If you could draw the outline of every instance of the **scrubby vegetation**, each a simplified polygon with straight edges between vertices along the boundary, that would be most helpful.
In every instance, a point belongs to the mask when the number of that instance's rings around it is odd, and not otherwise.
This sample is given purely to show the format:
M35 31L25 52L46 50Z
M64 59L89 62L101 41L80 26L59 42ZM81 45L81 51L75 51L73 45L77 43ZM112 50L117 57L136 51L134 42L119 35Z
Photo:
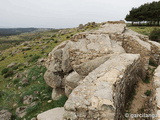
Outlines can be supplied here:
M160 29L160 27L156 26L132 26L129 24L128 23L128 28L132 29L132 30L141 34L149 36L151 32L155 29Z
M149 38L152 40L158 42L160 42L160 29L155 29L150 33Z

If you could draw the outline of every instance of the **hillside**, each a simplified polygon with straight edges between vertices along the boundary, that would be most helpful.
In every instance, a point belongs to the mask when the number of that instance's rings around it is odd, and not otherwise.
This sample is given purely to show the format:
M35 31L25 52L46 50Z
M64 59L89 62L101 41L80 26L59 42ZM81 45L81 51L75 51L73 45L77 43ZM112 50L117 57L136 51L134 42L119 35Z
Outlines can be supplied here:
M17 41L21 40L25 41L18 45L11 45L15 47L9 46L10 48L0 52L0 86L0 118L4 116L4 115L8 115L9 118L11 115L13 120L21 120L25 118L27 120L35 119L38 114L42 112L55 107L59 107L63 106L67 98L66 96L62 96L59 100L52 100L51 96L52 90L45 82L43 76L46 71L44 64L44 62L50 51L56 46L62 42L67 40L71 38L74 34L85 31L99 28L99 24L89 23L85 25L80 27L69 29L65 29L57 31L53 30L43 32L35 33L25 33L18 35L11 36L7 37L8 42L16 39ZM5 46L6 43L1 42L1 47ZM2 41L2 36L1 39Z
M3 50L7 49L14 46L18 45L23 42L28 41L30 41L41 38L42 37L46 37L53 33L54 32L60 31L55 29L52 30L48 29L32 28L34 29L26 28L18 28L20 29L8 28L9 29L5 28L7 29L0 29L0 51ZM17 32L17 29L19 30Z
M38 28L0 28L0 36L5 36L16 35L27 32L32 32L38 30Z

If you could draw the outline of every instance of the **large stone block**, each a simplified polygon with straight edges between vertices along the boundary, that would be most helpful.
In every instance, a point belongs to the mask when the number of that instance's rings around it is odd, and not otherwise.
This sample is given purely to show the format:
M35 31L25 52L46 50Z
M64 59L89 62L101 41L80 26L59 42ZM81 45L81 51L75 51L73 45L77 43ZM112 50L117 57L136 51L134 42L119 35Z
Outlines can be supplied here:
M65 109L67 113L72 112L68 118L68 116L64 116L64 118L68 119L72 119L72 115L73 115L74 119L76 114L77 119L76 120L82 119L86 119L86 117L88 117L96 119L109 119L107 118L119 120L117 119L123 119L123 117L125 106L127 102L127 100L130 96L131 95L126 93L130 91L134 88L134 86L138 79L138 72L140 68L140 55L132 54L122 54L118 56L113 56L101 65L91 72L85 77L83 81L81 81L80 85L73 90L68 99L65 105ZM95 114L95 117L91 116ZM73 114L74 111L75 114Z

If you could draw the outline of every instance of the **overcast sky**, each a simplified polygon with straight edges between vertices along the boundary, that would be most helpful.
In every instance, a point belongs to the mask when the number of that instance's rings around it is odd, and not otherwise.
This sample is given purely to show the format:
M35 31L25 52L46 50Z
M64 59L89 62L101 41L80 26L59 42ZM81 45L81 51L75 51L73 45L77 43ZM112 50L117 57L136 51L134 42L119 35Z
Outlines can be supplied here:
M57 28L76 27L81 23L83 24L94 21L97 22L102 22L110 20L122 20L124 19L126 15L133 7L137 7L145 3L155 1L159 1L157 0L0 0L0 27L34 27L53 28Z

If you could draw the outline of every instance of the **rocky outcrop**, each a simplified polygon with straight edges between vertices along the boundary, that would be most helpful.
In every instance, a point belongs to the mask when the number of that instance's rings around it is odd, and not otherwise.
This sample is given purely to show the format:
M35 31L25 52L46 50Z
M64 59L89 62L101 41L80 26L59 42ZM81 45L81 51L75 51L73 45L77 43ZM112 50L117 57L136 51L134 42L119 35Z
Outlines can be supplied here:
M114 56L109 59L103 64L88 74L87 78L86 76L83 81L81 81L80 85L73 90L68 99L65 105L65 109L66 111L63 118L74 120L79 119L77 120L83 119L92 120L103 119L114 120L114 118L118 120L119 119L123 119L123 116L125 108L131 93L132 93L133 88L140 76L138 76L137 72L141 70L140 65L140 56L136 54L123 54L115 56Z
M65 91L65 94L69 97L64 107L65 108L64 119L69 120L95 120L99 119L110 120L114 119L117 120L124 120L124 111L134 88L134 86L138 80L145 79L146 75L146 71L148 68L149 60L151 59L157 64L159 64L160 56L159 57L160 49L160 44L153 42L149 41L148 37L134 32L126 28L126 25L122 22L108 22L103 24L99 30L85 32L76 34L69 40L62 43L56 47L49 53L49 57L46 61L47 70L44 76L46 83L53 88L54 93L53 93L52 97L57 99L59 91Z

